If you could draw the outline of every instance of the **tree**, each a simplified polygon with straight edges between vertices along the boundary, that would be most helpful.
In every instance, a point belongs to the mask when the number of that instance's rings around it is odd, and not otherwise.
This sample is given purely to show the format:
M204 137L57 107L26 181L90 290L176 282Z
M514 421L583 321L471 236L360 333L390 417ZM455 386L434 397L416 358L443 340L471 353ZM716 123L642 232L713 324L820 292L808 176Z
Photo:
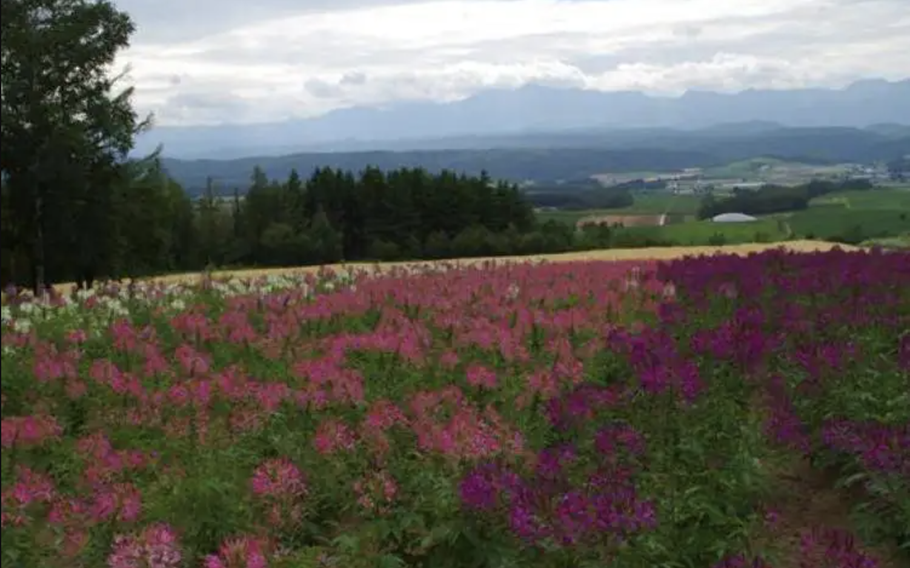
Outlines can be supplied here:
M135 28L127 13L119 11L109 0L4 0L0 6L0 64L2 115L0 168L8 186L10 210L19 222L19 235L24 241L22 251L31 271L33 288L44 288L48 266L54 271L53 277L74 277L73 271L89 274L98 264L96 259L78 259L78 268L65 260L74 246L111 246L114 239L101 233L109 229L113 188L125 173L121 170L136 134L149 124L139 120L131 105L132 88L113 92L120 77L109 74L117 52L126 47ZM72 244L64 251L48 246L48 242ZM102 258L110 251L94 250L92 254Z

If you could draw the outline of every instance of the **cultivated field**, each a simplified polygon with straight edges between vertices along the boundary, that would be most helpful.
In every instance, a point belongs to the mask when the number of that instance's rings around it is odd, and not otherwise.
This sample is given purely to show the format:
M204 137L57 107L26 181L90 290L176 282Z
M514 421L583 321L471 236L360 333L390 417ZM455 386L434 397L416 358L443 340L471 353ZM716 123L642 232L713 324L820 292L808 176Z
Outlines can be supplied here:
M614 215L592 215L579 219L575 226L580 229L587 225L599 225L631 227L641 227L660 226L666 223L666 215Z
M814 199L807 210L776 216L785 219L796 235L803 238L817 239L827 239L858 234L868 239L891 238L910 232L910 190L897 188L868 191L841 192Z
M829 206L852 210L883 210L897 213L904 212L910 212L910 188L890 188L865 191L857 191L839 192L814 199L810 203L810 207Z
M762 157L734 162L720 167L705 169L704 174L705 180L733 183L741 181L752 182L761 182L782 185L796 185L807 182L820 177L834 177L842 175L850 169L844 165L817 165L786 161L773 158Z
M827 239L846 236L854 232L866 238L886 238L910 232L910 210L903 211L845 209L811 208L807 210L795 213L786 220L796 235L807 238Z
M463 267L510 263L552 263L586 261L671 260L691 256L698 256L722 254L747 255L779 248L795 252L821 252L839 248L845 250L858 250L857 247L836 244L823 241L799 240L773 244L758 243L718 246L685 246L595 250L554 254L454 259L445 261L416 261L373 263L343 263L331 265L258 269L225 270L208 273L171 274L143 280L169 284L174 283L195 284L204 278L222 280L235 278L246 279L281 276L301 277L305 275L328 271L343 274L363 272L374 273L386 273L390 271L421 272ZM73 284L62 284L56 287L59 292L71 291Z
M651 194L636 194L634 204L625 208L552 211L537 212L537 217L540 222L554 220L568 224L575 225L583 218L609 216L643 216L650 217L668 214L668 222L676 222L687 216L693 216L697 213L700 203L700 198L693 195L674 195L666 193L655 193Z
M626 233L688 245L699 246L718 238L722 238L724 243L737 244L760 242L770 243L784 240L789 236L786 224L773 219L765 219L746 223L715 223L709 220L687 222L656 227L637 227L626 231Z
M886 249L901 249L910 250L910 233L909 233L896 237L873 239L868 240L862 243L862 246L869 247L877 246Z
M562 256L549 263L430 265L354 274L331 271L270 274L256 280L210 280L203 286L155 281L36 304L25 298L8 298L2 316L2 566L29 568L265 568L664 567L903 568L910 548L910 400L905 376L910 367L910 255L836 251L796 254L780 251L694 257L661 266L652 261L600 262Z

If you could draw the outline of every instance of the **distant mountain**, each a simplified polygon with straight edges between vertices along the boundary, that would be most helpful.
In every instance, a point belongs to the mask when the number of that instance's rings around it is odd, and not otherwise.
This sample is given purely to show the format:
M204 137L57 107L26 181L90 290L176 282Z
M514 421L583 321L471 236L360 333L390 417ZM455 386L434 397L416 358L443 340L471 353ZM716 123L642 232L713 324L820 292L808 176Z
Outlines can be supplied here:
M881 123L868 126L866 130L885 136L895 138L910 137L910 125L891 123Z
M907 128L910 121L910 81L861 80L843 89L751 90L728 94L692 90L678 97L652 97L639 92L604 92L530 85L514 90L488 90L461 101L449 103L403 102L380 108L357 107L337 110L316 118L267 124L175 127L158 127L139 139L137 152L148 152L162 142L167 156L187 158L233 158L251 155L274 155L305 151L401 150L427 148L427 142L439 149L444 141L466 150L500 146L519 137L539 137L541 133L586 129L602 132L650 129L709 129L702 133L728 135L773 131L780 127L840 127ZM575 141L581 133L575 132L568 136Z
M550 133L543 132L521 136L477 137L460 139L464 146L457 147L455 139L426 144L423 150L353 152L296 153L277 157L262 156L225 160L200 160L164 159L164 167L191 193L198 193L211 176L223 193L248 187L253 168L259 164L271 178L285 179L293 168L302 175L308 175L317 167L330 167L357 171L370 164L385 169L404 167L422 167L434 172L445 169L474 174L486 169L493 177L515 181L551 182L557 180L576 180L607 172L674 171L689 167L711 167L762 156L813 163L892 161L910 153L910 134L901 137L891 130L885 133L848 127L790 128L753 124L751 128L715 127L693 131L650 129L615 131L581 131ZM483 145L481 149L471 148L469 142Z

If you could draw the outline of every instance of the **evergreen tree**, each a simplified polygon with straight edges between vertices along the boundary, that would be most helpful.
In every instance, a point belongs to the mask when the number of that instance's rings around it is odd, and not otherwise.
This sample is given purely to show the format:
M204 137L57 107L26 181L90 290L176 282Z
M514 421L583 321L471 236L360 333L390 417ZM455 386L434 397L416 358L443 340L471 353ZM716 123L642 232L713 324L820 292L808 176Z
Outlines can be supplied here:
M131 105L132 89L114 92L119 77L111 77L107 71L120 50L128 46L134 26L128 15L106 0L4 0L0 6L0 62L2 81L2 121L0 165L10 193L9 207L19 222L22 252L31 273L31 284L37 289L44 286L48 268L52 279L74 276L72 262L65 260L74 247L94 247L93 258L78 258L78 272L89 273L99 267L97 260L110 255L116 234L103 234L114 226L111 207L114 200L112 193L135 135L148 123L139 121ZM47 245L63 242L72 244L61 250Z

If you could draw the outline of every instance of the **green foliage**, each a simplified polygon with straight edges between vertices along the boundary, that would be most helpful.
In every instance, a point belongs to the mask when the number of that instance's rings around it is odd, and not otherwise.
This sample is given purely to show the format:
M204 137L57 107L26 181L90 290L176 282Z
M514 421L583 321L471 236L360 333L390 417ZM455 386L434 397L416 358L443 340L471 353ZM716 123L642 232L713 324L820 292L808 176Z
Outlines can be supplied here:
M16 221L8 230L15 261L25 260L32 281L43 285L46 274L69 273L88 281L124 262L128 251L117 242L122 234L136 229L120 216L116 205L123 201L123 181L133 174L123 160L133 144L133 137L147 125L139 121L131 105L132 88L114 92L118 77L110 78L109 69L119 51L127 46L134 27L128 15L120 11L109 1L61 0L4 0L0 14L0 58L2 62L2 123L0 164L8 197L3 201ZM141 245L147 255L156 257L168 245L165 234L153 231Z
M713 196L706 196L698 213L699 218L706 219L725 213L742 213L752 215L765 215L782 212L805 210L812 199L838 191L852 190L857 191L867 191L873 188L868 180L849 180L838 182L815 180L805 184L792 187L785 187L768 185L757 190L737 190L732 197L718 200Z
M854 524L866 543L906 542L910 503L905 477L891 467L870 467L865 453L838 445L855 438L830 429L831 423L901 427L910 421L910 400L903 371L907 344L893 333L910 309L909 289L887 279L888 257L831 251L797 266L788 254L770 253L731 289L726 279L757 258L726 257L727 269L700 270L710 281L674 286L673 300L653 306L670 282L654 280L651 265L642 263L637 286L630 287L629 265L596 262L480 269L385 279L343 275L213 283L210 288L139 286L137 295L121 300L116 292L49 306L27 301L4 306L4 333L19 339L2 351L4 515L28 514L21 522L4 524L2 552L4 567L123 566L106 561L122 537L162 522L174 529L183 558L169 567L190 568L241 536L269 536L269 568L401 566L406 568L567 567L629 568L719 566L721 558L787 552L787 537L808 536L828 520L789 516L778 528L766 516L782 504L780 465L798 460L838 471L841 485L865 488ZM73 497L89 503L126 485L142 495L138 519L105 518L106 507L92 507L90 515L64 507ZM489 465L511 472L498 482L524 490L478 509L466 480ZM22 481L22 465L53 480L56 512ZM847 267L848 283L805 277L824 258ZM520 534L519 513L531 507L549 530L542 536ZM55 530L91 538L71 554ZM478 366L493 374L495 384L482 387L469 378ZM864 258L880 276L869 281L850 261ZM486 229L470 226L462 237L472 247ZM534 382L565 374L548 395ZM157 353L171 354L156 373L145 366ZM294 469L265 476L262 468L277 461ZM819 314L797 320L780 316L797 308ZM586 229L585 237L609 239L611 229ZM897 438L893 450L881 449L881 459L902 458ZM520 235L557 238L559 227ZM557 467L547 456L560 449L571 449ZM807 482L825 501L838 494ZM581 495L601 497L573 510ZM197 372L193 358L209 362L210 369ZM279 234L295 231L287 225L265 230ZM59 428L40 428L48 414ZM16 501L22 495L35 497L23 508ZM600 343L606 325L610 344ZM818 273L842 278L829 268Z
M639 238L650 238L657 241L668 242L690 246L736 244L754 242L771 242L783 240L786 235L785 228L779 225L775 219L763 219L754 222L732 223L717 223L710 221L695 221L661 226L643 227L630 227L619 230L620 235L633 235Z
M796 235L806 235L811 234L820 239L833 240L853 244L858 244L868 239L891 237L910 232L910 219L903 217L900 210L870 210L847 209L812 208L792 215L787 221Z

